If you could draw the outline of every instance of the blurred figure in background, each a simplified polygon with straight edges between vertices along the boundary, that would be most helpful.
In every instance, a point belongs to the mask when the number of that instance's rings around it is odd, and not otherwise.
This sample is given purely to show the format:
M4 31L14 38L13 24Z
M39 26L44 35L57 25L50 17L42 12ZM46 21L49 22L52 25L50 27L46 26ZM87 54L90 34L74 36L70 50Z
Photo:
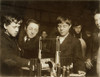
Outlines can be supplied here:
M100 50L99 51L100 41L100 13L99 9L95 12L94 17L96 28L95 28L91 39L92 39L91 43L91 47L88 49L90 49L88 54L88 58L86 62L86 65L89 70L87 71L87 75L92 76L97 76L97 75L96 69L96 64L99 69L99 67L100 67L99 60L99 58L97 61L97 57L99 57L100 55L97 56L97 54L98 54ZM100 69L99 70L98 68L97 71L99 72L98 74L100 74L100 72L99 71Z
M46 31L43 30L41 35L43 39L47 38L48 35Z
M46 51L48 42L49 41L47 32L44 30L43 30L41 34L42 40L42 58L48 58L49 57L48 54L49 54L48 51L47 49Z
M81 43L82 50L82 54L84 59L84 62L86 66L86 68L87 72L89 68L87 64L88 59L90 56L90 51L89 53L90 50L92 38L91 37L91 32L88 30L84 30L83 32L83 28L82 25L78 23L74 23L73 30L74 28L73 36L79 39Z
M72 34L73 36L79 39L81 44L82 50L82 55L85 60L86 46L87 48L86 39L86 34L82 32L83 28L82 29L82 25L77 22L76 21L73 25L73 30L74 30Z

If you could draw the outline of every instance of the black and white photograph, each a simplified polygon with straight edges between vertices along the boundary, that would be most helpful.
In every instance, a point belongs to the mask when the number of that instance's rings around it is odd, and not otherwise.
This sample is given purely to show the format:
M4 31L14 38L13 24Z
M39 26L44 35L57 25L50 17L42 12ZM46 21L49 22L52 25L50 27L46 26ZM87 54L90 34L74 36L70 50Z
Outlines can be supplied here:
M0 0L0 77L100 77L100 0Z

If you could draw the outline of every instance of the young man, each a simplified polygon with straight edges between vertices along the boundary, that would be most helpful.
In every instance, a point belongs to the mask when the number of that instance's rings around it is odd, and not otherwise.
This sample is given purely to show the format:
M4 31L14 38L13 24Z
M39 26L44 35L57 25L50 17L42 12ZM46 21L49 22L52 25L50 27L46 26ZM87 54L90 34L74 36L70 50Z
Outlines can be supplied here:
M20 75L20 71L21 67L28 67L30 63L31 62L27 59L21 58L20 55L20 50L19 52L18 47L15 40L17 38L15 38L17 35L19 31L20 23L21 25L22 20L21 20L17 17L13 16L9 15L11 16L8 15L6 16L5 17L4 15L3 26L5 30L1 32L1 36L0 38L1 38L0 42L1 40L0 49L0 53L1 53L0 57L0 61L1 65L0 72L1 74L0 75L3 76L16 76Z
M21 31L22 31L24 32L20 32L19 39L18 37L19 41L18 39L19 45L20 47L23 51L22 57L27 58L25 59L38 58L38 55L39 51L38 53L39 49L39 38L38 34L39 30L39 25L36 21L32 19L28 19L26 23L24 29L23 27Z
M58 22L58 27L57 27L59 34L60 38L60 42L61 54L61 58L62 60L65 56L66 60L66 61L65 65L66 64L66 67L67 65L66 63L67 63L68 61L69 63L68 64L73 63L73 67L74 71L73 72L85 75L85 72L83 71L84 69L84 64L82 63L83 59L82 60L81 46L79 40L70 35L69 31L72 25L71 22L72 21L63 17L59 17L57 18ZM63 67L64 62L62 65Z
M70 20L66 18L64 20L64 17L59 17L57 18L58 24L57 29L58 31L57 36L59 36L60 42L60 52L61 50L60 56L61 60L60 58L61 67L66 66L66 67L71 65L73 62L73 73L77 73L83 75L85 75L84 69L85 69L82 56L81 49L80 41L76 38L75 38L69 33L70 27L71 29L72 24ZM53 49L56 50L55 47L56 45L51 44L52 48L49 49ZM53 50L51 52L53 53L55 52L52 52Z
M96 26L95 30L94 30L92 38L91 46L90 50L91 49L89 52L88 57L86 64L87 64L87 68L91 69L88 71L88 74L94 76L92 75L97 75L96 71L96 63L98 67L99 66L100 68L99 64L100 65L98 60L97 59L97 54L99 53L100 39L100 11L99 10L95 12L94 18ZM100 70L99 68L97 71L99 71ZM99 73L100 73L100 72L99 72Z

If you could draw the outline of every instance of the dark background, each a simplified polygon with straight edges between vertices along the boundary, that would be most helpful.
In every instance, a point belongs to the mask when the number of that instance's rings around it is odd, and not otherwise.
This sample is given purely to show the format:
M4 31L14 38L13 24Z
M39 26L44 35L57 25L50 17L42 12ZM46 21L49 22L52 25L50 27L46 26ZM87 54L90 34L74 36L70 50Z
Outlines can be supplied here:
M95 1L91 0L93 1L85 0L87 1L82 0L77 1L73 0L32 0L34 1L30 0L9 0L11 1L2 0L1 3L1 12L0 10L1 15L9 13L19 14L18 15L23 17L25 21L25 19L27 19L32 18L36 20L40 23L40 31L45 30L49 33L53 33L51 32L55 31L55 28L57 24L56 25L56 20L57 16L63 15L64 16L70 17L72 21L72 22L78 20L78 22L80 22L83 26L84 30L86 30L93 31L93 30L95 26L94 27L93 13L94 13L96 9L98 9L100 5L99 6L100 1Z

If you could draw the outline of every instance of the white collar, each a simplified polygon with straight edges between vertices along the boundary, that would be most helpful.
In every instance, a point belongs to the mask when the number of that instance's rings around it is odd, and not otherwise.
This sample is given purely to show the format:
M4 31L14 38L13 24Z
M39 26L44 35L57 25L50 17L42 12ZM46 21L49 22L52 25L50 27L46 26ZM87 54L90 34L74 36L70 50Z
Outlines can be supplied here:
M30 41L30 37L29 39L26 35L24 38L24 42L28 41L26 40Z
M62 44L65 39L69 34L69 33L65 35L66 36L60 37L60 44Z

